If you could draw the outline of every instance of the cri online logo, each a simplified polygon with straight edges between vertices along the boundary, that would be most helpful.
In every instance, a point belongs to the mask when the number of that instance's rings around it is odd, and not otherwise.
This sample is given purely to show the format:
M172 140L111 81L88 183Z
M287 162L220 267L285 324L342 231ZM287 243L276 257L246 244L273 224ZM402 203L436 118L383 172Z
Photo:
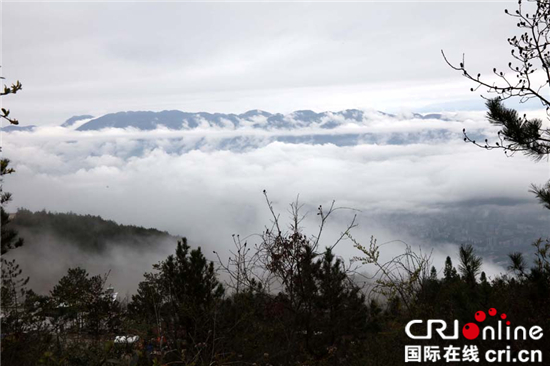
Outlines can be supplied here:
M507 320L504 327L503 322L507 319L507 315L503 312L496 328L491 326L484 326L482 332L476 323L472 322L465 324L462 328L462 335L469 340L473 340L481 336L483 340L526 340L528 336L534 340L540 340L543 336L543 329L539 326L534 326L528 329L522 326L511 329L510 324ZM408 323L405 329L406 334L412 339L432 339L432 330L436 331L442 339L459 339L459 323L456 319L453 325L453 334L449 335L445 334L447 327L447 323L443 320L431 319L427 321L427 331L426 335L415 335L411 333L412 326L416 324L422 324L424 320L413 320ZM477 311L475 314L475 320L479 323L483 323L487 318L485 311ZM497 310L491 307L488 311L489 316L493 317L497 316Z

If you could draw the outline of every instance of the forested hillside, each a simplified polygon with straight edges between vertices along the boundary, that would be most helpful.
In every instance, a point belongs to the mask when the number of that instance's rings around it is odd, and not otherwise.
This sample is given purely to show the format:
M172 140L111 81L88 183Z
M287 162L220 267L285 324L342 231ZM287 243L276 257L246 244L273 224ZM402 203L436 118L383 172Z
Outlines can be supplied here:
M26 209L20 209L13 216L12 225L26 241L27 245L33 246L33 236L42 235L46 232L83 250L94 253L99 253L104 251L111 245L123 244L137 249L144 246L152 246L160 240L170 237L168 233L153 229L130 225L120 225L113 221L104 219L99 216L85 215L80 215L73 213L57 213L45 211L32 212Z
M177 238L159 230L127 225L121 225L113 221L90 215L80 215L72 213L33 212L21 208L17 213L9 215L14 219L5 227L14 230L25 243L22 247L9 253L9 258L17 260L26 275L30 277L29 286L35 291L41 294L47 294L54 285L70 268L82 267L101 275L109 273L108 285L113 285L124 296L135 291L139 279L150 266L173 251L176 245Z
M372 237L370 242L351 236L351 226L342 235L357 251L355 262L369 265L380 270L370 286L358 286L356 266L335 255L332 249L339 243L339 239L329 247L320 247L320 236L331 210L318 209L321 231L310 235L297 226L301 216L298 205L290 207L292 214L290 222L282 221L269 202L274 222L257 239L248 242L235 237L234 246L215 262L209 261L200 249L189 245L185 238L174 243L175 251L152 266L151 270L136 279L137 291L130 297L120 296L117 286L110 286L110 274L90 270L90 266L69 268L43 296L32 290L27 275L15 260L4 259L2 297L2 362L17 365L226 365L402 365L404 346L420 343L407 337L403 330L411 320L442 319L451 325L455 320L466 327L477 326L473 320L500 329L503 318L514 326L550 328L548 310L550 287L550 244L546 239L534 242L535 260L530 264L521 253L509 253L509 274L491 278L485 275L483 260L469 244L459 249L459 262L455 265L449 257L443 268L432 267L430 255L406 246L404 252L386 261L383 247ZM509 342L502 338L487 342L476 335L472 337L463 330L466 339L457 337L452 343L436 338L425 344L443 350L452 345L459 360L475 359L476 365L492 364L482 356L493 349L505 350ZM515 348L508 352L512 358L523 348L540 352L544 365L549 351L549 342L530 337L512 343ZM84 217L83 222L103 222L98 217ZM460 352L474 344L477 354ZM439 365L451 358L441 353ZM26 244L9 253L24 252ZM43 214L51 219L58 215ZM42 215L29 213L29 218Z

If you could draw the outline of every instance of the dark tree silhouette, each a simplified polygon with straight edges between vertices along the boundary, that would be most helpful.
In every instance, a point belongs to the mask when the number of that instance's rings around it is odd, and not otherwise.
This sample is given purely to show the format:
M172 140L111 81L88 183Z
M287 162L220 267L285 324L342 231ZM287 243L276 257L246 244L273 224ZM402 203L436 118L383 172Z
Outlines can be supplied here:
M10 227L10 215L5 210L3 206L11 200L11 193L2 191L2 186L0 186L0 198L1 240L1 254L3 255L11 249L19 247L23 245L23 239L18 237L17 231ZM0 159L0 183L3 183L3 179L4 175L13 173L14 171L9 165L10 161L7 159Z
M445 281L451 281L459 277L456 269L455 267L454 269L451 258L448 255L445 262L444 273L444 277Z
M14 84L13 82L11 86L4 85L3 89L4 90L0 91L0 96L3 96L11 94L15 94L19 91L22 90L22 84L18 81L17 80ZM10 113L9 109L1 108L1 112L0 117L8 121L10 124L17 125L19 124L18 120L13 118L9 117ZM5 79L4 77L0 77L1 80Z
M469 245L461 245L459 252L460 261L459 270L465 282L471 285L476 285L476 278L481 272L482 262L482 258L474 253L474 249L472 245L468 244Z
M508 255L509 258L511 263L510 264L508 268L510 270L517 274L519 276L525 276L527 265L524 258L523 253L519 252L513 252Z
M188 347L193 354L185 356L196 360L209 354L203 350L207 347L215 348L216 337L215 333L216 321L216 305L222 298L224 291L222 284L217 280L214 264L206 259L200 248L193 249L187 244L187 239L183 238L177 245L175 255L171 255L165 260L152 266L157 273L145 273L145 280L139 284L137 294L132 296L132 302L129 306L132 315L141 320L146 324L154 324L161 350L164 346L164 338L172 350L177 349L179 354Z
M546 96L550 85L550 1L546 0L541 1L527 0L533 11L529 11L520 0L518 4L518 9L513 13L505 9L505 13L517 20L516 26L521 30L521 34L506 39L512 48L511 53L512 60L508 64L508 70L498 70L493 67L493 74L497 77L497 81L493 82L483 78L480 73L471 73L466 67L464 57L458 66L449 62L442 50L443 56L448 65L454 69L461 72L463 76L477 84L471 91L476 91L480 88L485 88L488 94L496 94L494 98L481 97L487 100L486 105L488 109L487 117L492 124L502 128L498 133L498 141L490 143L487 139L481 143L471 138L464 129L464 141L489 150L494 149L501 149L507 154L521 152L532 157L537 161L547 158L550 153L550 129L543 126L543 121L536 118L529 118L525 115L521 116L516 110L505 107L502 101L513 98L519 99L520 104L532 100L538 100L545 109L550 121L550 99ZM550 181L540 186L532 185L531 190L546 208L550 209ZM543 82L537 82L537 75L542 76Z
M86 270L81 268L70 268L67 273L51 291L52 304L55 310L53 312L55 321L54 325L61 329L69 327L79 335L84 332L97 338L102 334L116 329L118 325L118 318L120 314L119 303L116 299L113 288L105 286L109 274L90 276Z
M15 172L13 168L9 168L10 159L2 158L0 161L0 196L1 200L0 205L0 215L1 221L0 225L1 231L1 255L5 254L8 250L19 247L23 244L23 240L17 237L17 232L10 228L8 225L10 221L8 213L4 211L4 205L11 200L11 194L3 191L3 180L4 176ZM22 84L18 81L10 86L4 85L3 91L0 92L0 96L5 96L9 94L14 94L22 89ZM17 125L19 122L15 119L9 117L10 111L4 108L1 108L0 118L7 120L10 124ZM4 79L2 76L0 79Z

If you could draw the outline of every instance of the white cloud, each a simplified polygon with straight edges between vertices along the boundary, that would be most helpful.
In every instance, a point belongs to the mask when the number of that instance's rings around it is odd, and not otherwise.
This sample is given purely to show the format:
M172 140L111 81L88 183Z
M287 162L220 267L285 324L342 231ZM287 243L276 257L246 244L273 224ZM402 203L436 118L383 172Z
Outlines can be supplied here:
M469 68L485 75L507 64L509 52L506 38L515 34L514 21L503 14L504 3L437 2L381 3L7 3L3 4L2 71L8 82L19 78L24 86L22 92L1 101L23 125L40 125L35 132L3 134L3 153L14 161L18 173L6 178L5 189L14 193L12 206L100 215L124 223L156 227L187 236L195 243L211 248L227 247L232 233L258 233L269 218L261 192L266 188L281 210L298 194L311 207L332 201L364 210L358 236L367 239L373 232L383 239L395 239L395 234L369 222L373 214L399 211L408 213L439 212L453 205L480 200L508 198L527 205L535 199L526 191L531 182L542 183L550 176L547 163L534 164L520 155L507 159L502 153L479 150L461 141L461 129L491 135L496 131L483 121L483 112L458 112L448 121L414 119L410 111L447 111L483 109L483 100L468 91L472 85L451 70L439 54L443 48L451 60L460 60L464 51ZM344 120L338 128L329 130L314 126L291 131L266 131L251 128L252 122L244 121L237 131L228 126L213 128L205 124L191 131L117 129L83 132L55 127L72 115L99 115L124 110L177 110L240 113L253 109L285 113L306 108L318 111L354 108L381 110L397 113L399 118L390 119L370 110L361 124ZM343 136L347 134L374 134L377 145L365 135L357 146L279 142L277 138L306 138L310 136ZM392 134L398 134L407 141L405 145L391 145ZM328 233L334 236L349 217L345 216ZM234 138L231 147L223 147L224 141ZM439 259L449 251L440 247ZM351 255L349 245L340 250Z
M462 142L460 134L464 126L488 133L492 130L478 113L457 114L465 122L380 117L357 124L343 121L342 127L328 132L321 128L305 128L294 131L268 131L245 128L237 130L204 128L183 132L165 130L146 131L111 129L102 131L81 132L60 128L43 127L33 132L12 133L4 135L4 154L13 159L17 172L5 180L5 189L15 194L11 208L24 207L34 210L71 211L84 214L96 214L121 223L153 227L188 237L194 245L202 245L208 254L215 248L223 253L231 243L231 234L238 233L244 235L259 233L269 221L269 213L262 196L263 188L268 191L278 210L286 212L286 204L299 195L310 211L310 219L304 222L310 232L316 228L314 207L336 200L338 205L361 209L356 237L365 242L373 233L382 241L394 239L410 239L413 245L428 245L417 238L404 238L370 221L378 215L401 212L413 215L443 211L466 202L472 206L477 201L511 199L537 209L534 198L526 191L532 182L541 183L548 179L548 166L544 163L537 164L519 155L509 159L497 151L489 152ZM341 147L331 144L318 144L270 142L273 136L281 133L291 136L316 133L349 133L368 131L380 137L397 131L405 135L422 132L418 141L402 145L380 144L363 144ZM220 141L246 134L254 144L245 149L219 150ZM339 215L328 231L328 238L336 236L350 218L350 212ZM349 257L358 254L347 242L339 246L339 253ZM433 137L428 132L441 129L448 130L448 139ZM437 263L442 262L449 249L437 248ZM198 141L202 141L201 149L189 148Z
M474 73L490 74L492 67L506 66L509 47L505 39L515 33L515 22L504 14L502 3L381 3L86 3L6 3L3 7L3 74L10 80L20 79L25 88L18 96L2 100L26 124L58 124L72 115L96 112L100 114L125 110L151 110L174 109L191 111L240 112L256 108L285 113L299 109L332 110L367 107L385 110L418 109L454 110L453 103L466 103L479 109L483 105L477 94L469 94L470 85L446 65L439 51L444 48L451 60L459 60L464 52Z

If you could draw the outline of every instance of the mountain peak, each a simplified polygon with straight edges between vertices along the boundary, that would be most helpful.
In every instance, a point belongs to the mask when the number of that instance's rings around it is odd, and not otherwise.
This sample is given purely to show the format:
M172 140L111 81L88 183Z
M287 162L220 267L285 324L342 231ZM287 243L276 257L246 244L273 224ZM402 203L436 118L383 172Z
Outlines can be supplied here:
M209 127L235 129L243 127L259 129L290 129L311 126L316 126L326 129L332 129L348 121L361 124L374 113L391 118L398 118L393 115L375 111L367 113L357 109L351 109L335 112L317 112L310 110L299 110L286 114L274 114L261 110L256 109L239 114L231 114L200 112L185 112L177 110L151 111L127 111L107 114L97 118L92 117L88 115L72 117L64 123L63 127L72 126L74 127L77 121L85 121L75 130L82 131L100 130L106 128L133 128L141 130L153 130L161 126L173 130L190 130L198 127L203 128ZM424 119L446 119L440 114L431 114L423 115L414 113L414 117Z
M76 122L81 121L87 119L91 119L95 117L91 115L77 115L79 116L74 116L65 121L61 126L62 127L72 127Z

